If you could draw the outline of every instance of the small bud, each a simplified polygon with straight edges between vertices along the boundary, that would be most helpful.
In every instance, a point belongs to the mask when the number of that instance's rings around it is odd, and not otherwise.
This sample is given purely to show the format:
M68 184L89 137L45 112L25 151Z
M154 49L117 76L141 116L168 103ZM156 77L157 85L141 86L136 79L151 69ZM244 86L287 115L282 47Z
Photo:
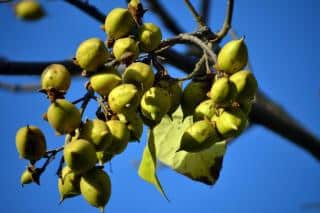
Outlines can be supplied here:
M225 72L229 74L232 74L240 70L245 67L248 61L248 53L247 48L244 42L244 38L237 40L233 40L224 45L220 51L218 55L217 62L217 67L220 71Z
M138 57L139 53L139 49L136 41L133 39L129 37L125 38L122 38L115 41L113 48L113 53L115 57L118 61L122 61L131 62L135 60Z
M90 38L90 39L83 41L79 46L76 53L76 60L77 62L80 67L88 72L94 72L105 63L106 63L109 57L109 53L104 43L104 42L97 38Z
M254 76L251 72L244 70L242 71L240 71L234 74L230 77L230 81L234 83L236 87L237 93L237 99L243 101L250 101L254 99L256 92L258 87L257 82Z
M235 98L237 90L236 91L236 87L233 82L231 82L227 77L223 77L216 80L215 80L208 95L214 103L219 104L227 103L231 101Z
M121 84L113 89L109 94L108 98L108 102L110 107L113 112L120 113L125 113L129 111L134 111L138 108L140 97L138 89L132 84Z
M26 160L36 161L43 157L46 151L46 142L45 137L41 130L35 126L27 126L19 129L16 134L16 147L19 154L21 158L28 159Z
M160 43L162 38L162 34L160 28L154 24L152 23L145 23L140 27L138 29L138 34L139 46L141 50L146 52L150 52L154 50L158 47Z
M146 91L145 93L141 99L140 105L142 114L148 119L152 121L159 122L165 114L167 114L171 106L171 99L169 94L168 91L159 87L153 87Z
M129 35L133 29L135 25L135 22L132 16L128 10L123 8L114 8L107 16L105 22L105 26L104 28L110 39L118 39Z
M95 148L94 147L91 143L86 140L82 139L77 139L79 140L75 140L72 142L67 144L64 149L64 156L66 164L75 174L80 174L84 173L94 167L97 161L96 152Z
M213 124L208 120L202 120L196 122L189 127L185 132L182 137L180 147L178 151L197 152L202 151L208 148L220 140L220 139L216 130L215 129Z
M224 139L231 138L238 136L245 128L247 123L247 118L245 114L240 110L242 109L237 109L233 110L228 110L223 111L220 115L215 118L217 130L221 134Z

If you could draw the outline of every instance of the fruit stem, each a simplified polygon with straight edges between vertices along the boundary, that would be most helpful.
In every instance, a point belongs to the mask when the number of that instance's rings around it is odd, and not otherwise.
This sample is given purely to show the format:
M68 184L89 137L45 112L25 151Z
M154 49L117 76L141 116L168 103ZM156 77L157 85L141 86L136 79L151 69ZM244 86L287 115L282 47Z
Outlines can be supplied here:
M195 9L194 7L189 0L184 0L185 3L192 14L197 22L199 26L200 27L204 27L205 25L204 20L203 22L202 18Z

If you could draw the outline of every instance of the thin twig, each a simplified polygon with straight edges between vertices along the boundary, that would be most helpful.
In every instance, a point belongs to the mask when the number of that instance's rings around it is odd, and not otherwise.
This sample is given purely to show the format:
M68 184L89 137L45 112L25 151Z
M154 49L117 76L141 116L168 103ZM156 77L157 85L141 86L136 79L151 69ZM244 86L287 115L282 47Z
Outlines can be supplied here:
M203 55L200 59L196 64L192 72L185 76L186 77L178 78L173 78L178 81L183 81L191 79L197 75L201 70L204 63L206 59L206 54L203 54Z
M87 91L87 92L83 98L83 101L80 108L81 117L82 117L87 106L90 101L93 97L94 95L94 91L92 89L88 88Z
M51 150L46 152L46 158L47 158L45 162L41 168L40 168L39 172L39 176L45 171L47 167L55 158L56 154L62 151L63 151L64 147L63 145L62 147L56 148L58 149Z
M192 34L191 34L183 33L185 34L180 34L177 36L164 41L162 43L159 50L156 51L156 53L159 53L167 48L171 47L176 44L186 43L190 43L195 45L202 49L204 52L206 54L210 57L208 58L214 62L212 63L216 63L216 59L217 57L215 53L208 47L206 43L205 43L197 37Z
M190 11L194 17L199 26L199 27L203 27L205 26L205 22L202 19L202 18L195 9L194 7L189 0L184 0L185 3Z
M217 37L217 39L215 40L219 41L226 36L226 35L231 27L233 12L234 4L234 0L228 0L227 5L227 9L225 18L224 23L220 31L216 33Z

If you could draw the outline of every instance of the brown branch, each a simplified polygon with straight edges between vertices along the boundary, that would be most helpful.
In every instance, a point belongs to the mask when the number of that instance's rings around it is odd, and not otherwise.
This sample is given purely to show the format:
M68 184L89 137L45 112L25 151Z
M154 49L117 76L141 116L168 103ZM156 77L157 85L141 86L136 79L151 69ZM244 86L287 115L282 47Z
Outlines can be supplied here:
M234 0L228 0L227 5L226 17L225 18L224 23L220 31L216 33L218 41L225 37L231 27L233 12L234 4Z
M262 125L267 128L288 139L299 147L307 151L311 154L317 159L320 160L320 141L316 137L303 127L283 109L279 105L275 103L264 94L260 90L256 97L256 101L250 115L250 119L253 123Z
M182 27L178 25L178 24L175 20L159 2L158 0L146 0L148 3L148 5L153 12L157 15L159 16L160 21L162 21L166 28L172 32L174 34L179 34L183 32L185 32Z
M41 62L28 62L14 61L0 60L0 75L41 75L42 71L49 65L54 63L57 64L61 64L65 65L68 70L69 70L71 74L80 74L81 70L79 66L75 65L72 60L55 61Z
M185 33L179 34L179 35L169 39L162 41L160 45L158 50L155 51L156 54L160 53L164 50L175 45L176 44L186 44L184 43L192 44L203 50L204 53L208 55L213 62L216 63L216 55L209 46L196 36L198 32L195 33Z
M205 26L205 22L202 19L202 18L195 9L194 7L189 0L184 0L185 3L192 14L196 20L199 26L199 27L203 27Z
M210 0L202 0L201 3L200 9L201 13L202 20L207 24L209 23L210 15L210 13L209 13L212 1Z
M101 12L95 7L89 4L88 1L74 0L66 0L64 1L76 7L82 11L83 12L100 22L103 23L104 23L105 19L105 14L104 14Z

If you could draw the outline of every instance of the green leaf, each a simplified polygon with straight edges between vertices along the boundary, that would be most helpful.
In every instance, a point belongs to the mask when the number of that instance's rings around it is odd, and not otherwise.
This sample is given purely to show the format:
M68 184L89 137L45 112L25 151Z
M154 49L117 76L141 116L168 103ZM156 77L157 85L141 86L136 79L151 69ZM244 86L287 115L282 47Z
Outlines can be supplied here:
M226 150L226 142L223 141L216 143L209 148L203 151L195 153L191 153L183 151L176 152L180 146L180 142L183 134L186 129L193 124L193 119L191 115L183 119L183 114L180 106L177 111L172 116L172 120L169 116L165 116L159 124L154 129L154 141L157 158L163 163L178 172L192 179L212 186L218 178L222 165L223 156Z
M141 178L150 183L154 185L163 196L169 201L169 200L164 191L158 178L156 173L157 165L156 153L154 141L154 136L152 128L149 133L148 142L144 150L142 159L139 168L138 173Z

